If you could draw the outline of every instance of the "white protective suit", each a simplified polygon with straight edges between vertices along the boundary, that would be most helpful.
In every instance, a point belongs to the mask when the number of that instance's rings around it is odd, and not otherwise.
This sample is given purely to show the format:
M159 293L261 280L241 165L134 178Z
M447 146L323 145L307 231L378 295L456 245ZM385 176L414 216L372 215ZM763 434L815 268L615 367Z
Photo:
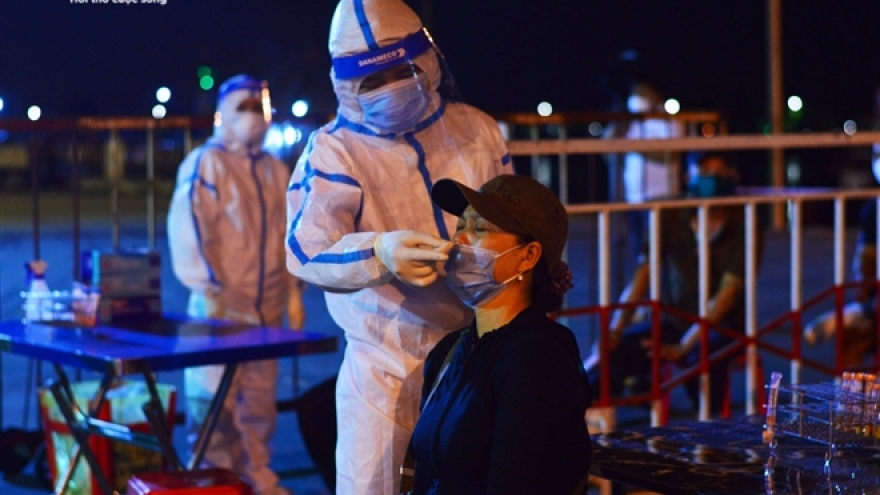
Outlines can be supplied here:
M426 50L410 49L428 39L416 14L399 0L342 0L337 7L330 29L329 49L334 61L331 77L339 103L337 119L314 132L295 169L288 190L287 269L306 282L324 288L330 315L345 332L347 343L337 385L338 444L336 449L337 493L349 495L398 493L399 469L419 412L423 360L443 334L471 323L474 314L453 295L442 278L423 288L412 287L395 278L374 254L373 247L379 234L406 229L449 239L457 220L432 204L429 192L435 181L449 177L476 188L500 173L513 173L506 145L496 122L483 112L465 104L442 100L437 91L442 75L437 52L428 40ZM340 78L340 58L358 54L354 68L398 57L419 67L427 76L427 107L413 130L393 134L366 123L356 92L364 77Z
M269 123L271 109L265 83L247 76L236 76L220 87L214 135L206 144L193 150L180 165L167 223L170 250L175 276L191 291L187 314L193 317L226 319L258 325L281 326L287 308L290 327L301 328L303 316L299 282L285 270L284 240L285 190L290 175L288 166L260 149ZM274 432L277 417L276 402L277 361L246 361L239 366L204 458L204 466L230 468L251 483L257 493L285 493L278 485L278 476L269 468L270 454L268 443ZM223 365L185 369L185 383L191 444L203 421L222 375ZM236 110L246 99L253 104L255 98L261 100L259 111Z
M680 173L679 166L675 159L668 157L661 160L650 154L635 152L627 152L624 157L624 165L623 178L626 201L632 203L650 201L662 198L674 197L680 193L679 181ZM654 118L641 121L632 121L625 138L632 139L669 139L683 136L683 130L679 122Z

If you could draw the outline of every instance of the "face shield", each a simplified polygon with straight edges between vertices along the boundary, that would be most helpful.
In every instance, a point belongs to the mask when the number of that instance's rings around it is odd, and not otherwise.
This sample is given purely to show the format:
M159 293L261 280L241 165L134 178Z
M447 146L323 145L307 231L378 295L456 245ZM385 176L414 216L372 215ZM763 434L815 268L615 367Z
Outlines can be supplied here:
M454 84L447 70L443 68L442 57L425 29L421 29L390 44L350 55L333 57L333 77L337 82L337 93L340 99L342 113L356 122L366 124L380 132L398 134L413 130L436 110L439 105L441 95L455 94ZM347 102L352 108L345 108Z
M263 143L271 120L271 104L268 94L268 88L263 88L258 95L252 94L238 104L230 123L232 134L235 139L249 147L259 146Z
M270 123L272 114L271 101L268 87L266 82L247 76L235 76L224 83L221 87L218 96L217 112L215 116L215 131L232 150L241 147L252 149L261 147Z

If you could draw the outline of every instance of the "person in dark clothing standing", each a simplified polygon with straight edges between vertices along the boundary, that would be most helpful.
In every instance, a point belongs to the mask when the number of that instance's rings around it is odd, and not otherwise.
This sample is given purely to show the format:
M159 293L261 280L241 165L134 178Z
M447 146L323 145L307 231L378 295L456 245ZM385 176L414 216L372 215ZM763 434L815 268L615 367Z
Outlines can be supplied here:
M660 299L662 304L677 311L662 311L660 315L660 358L687 368L700 362L700 323L693 320L699 313L699 238L697 212L688 208L663 210L660 220L660 257L662 285ZM710 354L731 343L734 339L717 328L745 332L745 277L746 265L745 220L741 206L712 206L708 211L709 284L710 294L706 318L710 326L708 340ZM588 372L595 398L600 395L600 360L607 359L610 365L611 396L620 396L627 388L636 394L650 389L652 356L650 351L653 320L649 318L634 322L634 309L615 310L610 323L610 354L600 357L597 344L584 364ZM695 199L734 195L738 173L723 154L707 154L700 159L696 170L691 171L688 196ZM632 280L619 297L622 304L641 301L649 292L650 263L647 245ZM714 363L710 371L711 386L710 411L714 414L720 412L724 400L723 380L723 363ZM698 378L685 382L685 388L695 408L699 403ZM757 255L760 260L763 236L759 228L757 235ZM679 316L686 313L691 318Z
M833 308L819 315L807 323L804 328L804 342L813 347L836 341L833 335L841 329L843 334L841 341L842 351L837 364L845 369L857 369L863 364L866 354L876 350L877 319L877 279L876 256L877 232L877 200L872 198L864 203L860 211L858 235L854 252L852 270L853 280L859 282L854 298L842 307L842 320L838 322L837 309Z
M546 314L560 307L563 294L572 287L570 269L561 259L568 228L567 212L554 194L540 183L524 176L502 175L485 183L478 192L450 179L439 180L432 190L432 200L444 210L459 217L454 240L456 244L446 265L446 283L464 302L475 309L475 320L470 326L443 338L428 356L424 371L423 408L410 445L415 459L415 495L528 494L568 495L577 489L583 491L591 461L591 444L584 418L592 396L574 336L569 329L551 320Z
M829 341L835 341L834 335L840 329L844 335L840 341L842 348L838 364L845 369L853 369L860 368L864 361L866 353L875 352L877 339L877 269L876 265L877 225L877 199L869 198L864 202L859 213L858 234L852 262L852 280L860 282L854 299L843 306L840 322L835 308L821 314L806 324L804 328L804 340L808 345L815 346L823 345ZM880 185L880 142L873 144L871 162L872 171L876 182L873 187ZM880 82L874 87L874 110L873 129L880 130Z
M862 314L872 322L876 319L877 293L875 281L877 277L876 264L877 224L877 200L870 199L864 204L860 212L859 229L856 247L856 251L853 262L853 270L857 279L863 282L856 299L861 304Z

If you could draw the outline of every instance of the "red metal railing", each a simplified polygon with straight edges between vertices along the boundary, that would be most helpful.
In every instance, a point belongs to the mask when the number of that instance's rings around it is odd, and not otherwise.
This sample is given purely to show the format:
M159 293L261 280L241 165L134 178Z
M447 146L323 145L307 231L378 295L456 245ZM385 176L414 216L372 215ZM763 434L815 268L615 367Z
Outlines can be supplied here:
M880 346L876 346L872 362L858 366L844 366L841 362L844 345L844 331L835 332L835 361L830 365L802 356L803 313L830 297L834 298L835 321L838 329L843 328L843 308L846 303L846 291L863 285L862 281L833 286L824 290L805 301L800 309L787 312L764 325L753 338L738 331L714 325L712 329L732 339L730 343L709 354L708 335L710 323L706 320L655 301L648 300L631 303L618 303L602 306L598 305L566 308L554 313L553 318L559 318L592 315L598 315L600 321L599 356L607 356L609 352L609 331L611 314L618 310L632 310L642 307L650 307L652 316L651 347L651 388L649 393L618 397L611 397L610 376L611 372L608 360L600 358L598 365L600 372L600 387L599 398L593 407L609 407L641 404L660 400L674 388L702 375L707 375L713 365L726 361L753 345L758 349L784 358L801 360L804 365L832 376L838 376L844 371L880 371ZM660 341L660 316L664 312L690 322L701 324L701 339L700 358L698 363L664 378L661 368L664 363L659 356ZM791 325L792 347L788 350L760 339L764 336L780 328L787 323ZM875 321L875 335L880 337L880 321ZM875 289L880 289L880 280L874 280ZM747 402L754 399L746 397Z

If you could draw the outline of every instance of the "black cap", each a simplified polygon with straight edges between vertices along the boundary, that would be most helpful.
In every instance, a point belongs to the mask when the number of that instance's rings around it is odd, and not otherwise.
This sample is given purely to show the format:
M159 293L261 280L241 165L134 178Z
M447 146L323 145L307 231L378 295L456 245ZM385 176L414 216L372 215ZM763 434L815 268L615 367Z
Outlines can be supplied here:
M469 205L484 218L507 232L529 236L541 244L544 258L551 274L558 267L568 235L568 216L563 205L555 194L539 182L527 176L509 175L500 175L487 182L476 191L452 179L442 179L433 186L431 193L432 200L442 209L459 217Z

